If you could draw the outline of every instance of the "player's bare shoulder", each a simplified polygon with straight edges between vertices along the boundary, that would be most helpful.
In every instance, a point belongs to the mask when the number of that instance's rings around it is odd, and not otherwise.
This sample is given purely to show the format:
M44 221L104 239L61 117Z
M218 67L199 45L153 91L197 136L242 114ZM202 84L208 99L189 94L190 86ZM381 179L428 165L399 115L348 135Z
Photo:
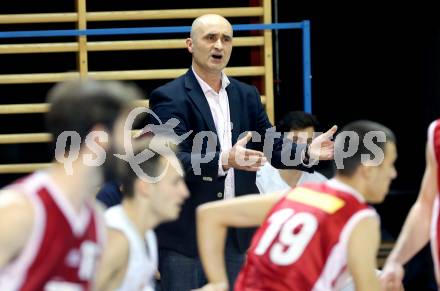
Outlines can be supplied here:
M32 225L33 218L34 212L34 208L30 200L22 193L18 191L14 190L5 189L0 191L0 221L2 222L0 225L0 229L6 228L9 229L25 228L29 229Z
M25 245L31 235L34 219L35 211L31 202L24 194L14 190L2 190L0 193L0 233L2 234L0 237L0 249L3 249L0 253L0 267L5 265L14 257L18 254Z

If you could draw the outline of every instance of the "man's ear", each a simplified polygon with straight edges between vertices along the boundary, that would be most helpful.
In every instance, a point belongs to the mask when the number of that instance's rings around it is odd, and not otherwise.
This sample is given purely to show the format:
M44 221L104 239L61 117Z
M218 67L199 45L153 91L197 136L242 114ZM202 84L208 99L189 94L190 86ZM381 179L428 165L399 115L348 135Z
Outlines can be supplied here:
M110 138L108 128L101 124L96 124L91 130L88 134L85 139L85 142L88 144L89 148L94 147L95 145L105 150L109 149L109 144Z
M138 195L143 198L149 198L151 190L151 184L149 183L147 183L138 178L134 181L134 186L133 188L135 193L133 194Z
M187 48L190 53L194 52L193 51L193 47L192 49L193 42L191 38L187 38L185 42L186 42Z

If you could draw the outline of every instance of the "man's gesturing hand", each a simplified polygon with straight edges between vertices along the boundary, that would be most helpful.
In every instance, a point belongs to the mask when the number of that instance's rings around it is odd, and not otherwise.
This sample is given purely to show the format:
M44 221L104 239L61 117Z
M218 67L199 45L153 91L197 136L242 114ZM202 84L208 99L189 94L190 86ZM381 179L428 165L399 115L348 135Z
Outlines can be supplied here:
M332 139L337 130L337 126L335 125L324 133L314 138L309 146L308 151L309 156L311 160L329 160L333 159L334 155L334 143Z
M248 149L245 146L252 137L251 132L248 132L245 137L237 141L235 145L228 151L222 153L221 158L222 165L224 170L228 170L229 168L233 168L246 171L258 171L262 165L266 162L266 158L262 152L254 150Z

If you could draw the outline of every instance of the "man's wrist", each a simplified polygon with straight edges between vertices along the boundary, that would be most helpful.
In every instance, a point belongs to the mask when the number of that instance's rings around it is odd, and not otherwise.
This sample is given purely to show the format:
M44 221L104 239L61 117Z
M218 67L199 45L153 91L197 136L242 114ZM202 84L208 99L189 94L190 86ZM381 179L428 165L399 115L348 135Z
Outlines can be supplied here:
M392 252L388 257L385 262L385 266L387 264L402 265L403 267L404 263L401 259L397 254Z
M226 152L220 152L219 161L219 175L222 176L226 175L226 173L229 169L230 168L228 164L228 153Z

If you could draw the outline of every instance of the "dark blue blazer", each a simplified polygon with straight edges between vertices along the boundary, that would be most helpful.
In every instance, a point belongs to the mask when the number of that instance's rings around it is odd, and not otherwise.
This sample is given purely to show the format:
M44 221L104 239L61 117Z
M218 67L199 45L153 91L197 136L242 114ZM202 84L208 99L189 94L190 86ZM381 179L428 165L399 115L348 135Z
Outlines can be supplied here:
M179 219L174 222L164 224L157 229L157 233L160 247L170 249L192 257L197 256L195 213L196 207L203 203L223 199L225 176L218 176L218 161L221 148L216 135L210 135L201 140L201 132L211 132L216 134L216 129L208 103L204 94L191 69L186 74L158 88L151 93L149 106L163 124L171 118L175 118L180 122L173 130L178 135L184 134L191 130L194 132L179 145L178 156L182 164L186 176L185 179L191 195L184 204ZM232 144L236 144L240 134L250 131L257 131L261 136L261 142L248 143L247 147L262 151L264 138L267 129L272 127L261 103L260 95L255 87L248 85L233 78L229 78L230 82L226 89L228 95L230 110L230 119L233 124L232 133ZM256 176L255 172L235 170L235 195L239 196L258 192L255 182ZM294 145L290 147L281 147L283 140L279 138L274 141L273 150L268 151L272 154L271 163L277 168L287 168L281 161L282 151L287 151L288 156L303 150L305 145ZM234 230L229 232L233 237L237 249L241 252L245 252L248 247L252 233L248 230ZM200 164L200 174L194 172L192 164L207 158L206 154L213 159L209 162ZM149 124L158 124L157 117L150 116ZM312 171L301 164L293 167L301 170ZM198 150L193 152L193 147Z

